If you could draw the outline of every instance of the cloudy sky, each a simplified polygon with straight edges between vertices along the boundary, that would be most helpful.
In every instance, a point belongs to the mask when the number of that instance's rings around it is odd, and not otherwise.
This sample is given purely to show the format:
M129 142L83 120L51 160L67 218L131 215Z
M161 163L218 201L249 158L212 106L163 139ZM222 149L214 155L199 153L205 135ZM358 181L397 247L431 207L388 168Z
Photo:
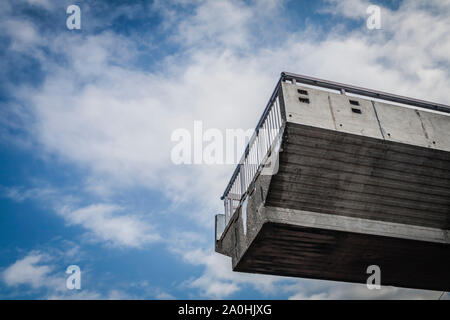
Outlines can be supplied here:
M0 4L0 299L50 299L54 298L113 299L233 298L238 299L420 298L435 299L442 293L388 287L369 291L365 286L323 281L232 273L230 259L214 253L214 215L224 210L220 197L234 168L230 165L174 165L171 161L171 134L177 127L192 130L194 121L201 120L205 128L254 128L282 70L293 72L447 104L450 100L450 0L373 1L353 0L334 1L242 0L106 1L7 0ZM66 268L73 263L81 267L82 290L67 290L65 286ZM366 26L367 8L371 3L381 6L381 30L369 30ZM68 30L66 8L74 3L81 8L81 30Z

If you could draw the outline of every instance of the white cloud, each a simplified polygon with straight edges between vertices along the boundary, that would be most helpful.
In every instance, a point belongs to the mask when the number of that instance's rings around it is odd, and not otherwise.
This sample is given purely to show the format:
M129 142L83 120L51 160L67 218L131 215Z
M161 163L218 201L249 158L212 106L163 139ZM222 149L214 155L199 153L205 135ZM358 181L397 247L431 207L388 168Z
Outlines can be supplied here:
M289 296L289 299L296 300L326 300L330 299L334 300L351 299L381 299L386 300L390 299L407 300L414 300L427 299L434 300L438 299L442 292L422 290L383 286L378 290L370 290L363 284L354 284L338 282L317 281L313 285L312 281L308 284L307 282L285 286L282 290L295 292Z
M33 46L38 45L40 41L40 37L34 28L33 24L27 21L15 19L8 19L8 20L0 22L0 27L4 28L7 33L9 33L13 40L10 47L13 50L22 52L28 50L33 49Z
M326 0L332 5L322 9L322 12L328 13L345 17L355 19L367 18L369 16L366 13L368 6L371 5L370 1L360 0L342 0L344 1L336 0Z
M55 196L58 194L57 190L46 186L44 186L33 188L29 188L27 189L23 187L6 187L0 186L0 189L5 197L9 198L17 202L22 202L26 200L34 200L42 198L47 198Z
M5 187L0 185L0 190L4 196L18 202L22 202L26 200L34 200L48 207L63 218L70 225L80 226L88 231L86 237L92 241L99 241L116 246L131 247L138 247L161 240L160 236L153 226L148 223L145 216L134 214L127 212L125 208L115 204L109 203L99 203L86 206L80 206L80 196L72 196L68 190L59 190L54 187L41 184L41 187L26 188L21 186L17 187Z
M194 120L204 120L205 128L216 127L224 129L228 126L249 128L253 127L259 114L258 107L263 106L267 95L247 95L248 90L255 91L263 86L262 92L269 92L273 84L270 77L258 77L261 69L247 65L248 73L238 76L245 86L234 86L236 76L247 64L227 52L218 57L201 54L194 56L196 62L174 78L167 79L144 73L107 65L109 58L102 55L117 51L109 44L122 41L106 34L87 41L83 50L99 57L91 58L93 65L88 61L84 64L85 59L83 55L72 57L75 70L56 70L38 91L22 94L29 97L28 103L34 106L33 112L37 120L32 132L47 150L71 162L90 169L94 175L87 180L96 182L94 190L89 182L90 189L108 195L108 189L119 189L139 185L165 192L166 196L176 203L190 201L195 198L205 205L206 211L193 210L194 217L205 221L211 219L204 211L215 212L221 207L218 199L232 170L231 166L196 167L176 166L170 163L170 152L172 145L170 138L172 130L181 127L191 129ZM96 78L95 85L87 84L80 88L78 83L79 77L87 80L92 77ZM96 48L103 42L107 48L101 50ZM238 119L235 114L243 115L252 114ZM239 102L233 97L240 97ZM217 181L212 186L210 181Z
M77 258L72 256L73 252L60 252L53 255L37 251L32 251L22 258L13 263L0 273L1 279L8 287L29 286L31 291L25 289L20 292L41 292L41 298L53 300L69 299L73 300L77 299L114 299L117 294L113 289L108 293L104 295L94 291L85 289L77 290L68 290L66 287L66 278L65 269L60 267L60 263L64 263L64 258L68 258L72 261Z
M250 8L239 1L217 0L219 1L205 1L195 8L195 12L193 16L181 21L178 26L177 40L188 46L196 45L203 42L206 46L215 47L218 45L223 46L245 46L249 39L249 31L246 27L251 20L254 11Z
M169 293L165 292L162 292L158 293L155 297L155 299L160 300L174 300L175 298L174 296Z
M51 280L48 275L52 272L52 267L47 265L40 264L45 260L45 256L37 252L33 252L20 260L18 260L2 272L2 277L6 284L10 286L15 286L25 284L31 285L34 288L38 288L43 286L47 286Z
M169 241L169 247L172 252L181 258L186 262L191 264L204 267L204 273L199 277L186 280L183 284L184 288L196 289L202 298L217 299L223 299L228 297L245 287L251 287L261 292L266 295L270 295L276 293L276 284L286 279L279 277L233 272L231 266L231 258L210 251L210 245L204 243L204 238L198 234L189 232L180 233ZM206 249L201 249L201 247L206 247Z
M130 247L137 247L160 240L160 237L151 226L138 217L131 214L117 214L124 210L124 209L116 205L106 204L95 204L90 206L74 209L67 207L61 208L59 212L70 225L80 225L90 231L95 240L100 240L114 245Z

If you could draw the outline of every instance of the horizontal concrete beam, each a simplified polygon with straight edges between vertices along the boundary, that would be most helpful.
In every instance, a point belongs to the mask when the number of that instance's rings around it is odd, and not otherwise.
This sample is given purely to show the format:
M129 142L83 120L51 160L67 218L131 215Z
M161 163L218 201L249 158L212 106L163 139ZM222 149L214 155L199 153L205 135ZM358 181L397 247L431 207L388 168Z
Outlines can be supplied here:
M373 220L357 218L345 216L333 215L299 210L276 207L265 207L265 213L268 221L276 223L282 223L306 227L357 233L374 235L390 237L413 240L439 243L450 244L450 230L445 230L434 228L425 227Z

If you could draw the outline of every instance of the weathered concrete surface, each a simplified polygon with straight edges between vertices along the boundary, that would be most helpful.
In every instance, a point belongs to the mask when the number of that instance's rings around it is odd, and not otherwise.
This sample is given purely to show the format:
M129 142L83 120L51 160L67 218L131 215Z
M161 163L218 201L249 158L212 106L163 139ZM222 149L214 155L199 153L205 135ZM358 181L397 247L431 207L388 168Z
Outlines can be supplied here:
M359 136L288 123L283 151L280 155L280 168L278 174L273 176L265 205L340 215L447 229L450 229L450 153L432 149L426 149L404 144Z
M366 268L372 264L380 265L382 273L382 284L427 289L450 290L450 117L442 114L390 105L304 87L283 82L283 93L287 122L279 159L279 172L272 176L260 176L250 188L246 211L239 208L216 245L216 251L232 257L233 270L238 271L356 282L366 282ZM309 103L301 102L298 97L309 99ZM299 93L298 89L307 90L307 95Z
M370 219L364 219L345 216L332 215L313 212L302 211L291 209L272 207L264 207L264 213L268 222L283 224L289 224L306 227L316 228L371 235L390 237L436 243L450 244L450 230L446 230L440 229L382 221Z

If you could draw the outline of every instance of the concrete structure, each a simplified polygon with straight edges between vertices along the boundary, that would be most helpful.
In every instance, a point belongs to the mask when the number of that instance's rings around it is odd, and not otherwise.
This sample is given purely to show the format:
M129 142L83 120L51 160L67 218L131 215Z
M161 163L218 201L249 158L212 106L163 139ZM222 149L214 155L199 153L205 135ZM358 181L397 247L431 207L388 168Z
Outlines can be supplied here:
M381 269L381 285L387 285L448 291L450 287L450 107L442 105L283 72L280 79L241 161L224 193L225 214L216 215L216 251L231 257L233 271L366 283L368 265L378 265ZM271 133L263 135L267 128Z

